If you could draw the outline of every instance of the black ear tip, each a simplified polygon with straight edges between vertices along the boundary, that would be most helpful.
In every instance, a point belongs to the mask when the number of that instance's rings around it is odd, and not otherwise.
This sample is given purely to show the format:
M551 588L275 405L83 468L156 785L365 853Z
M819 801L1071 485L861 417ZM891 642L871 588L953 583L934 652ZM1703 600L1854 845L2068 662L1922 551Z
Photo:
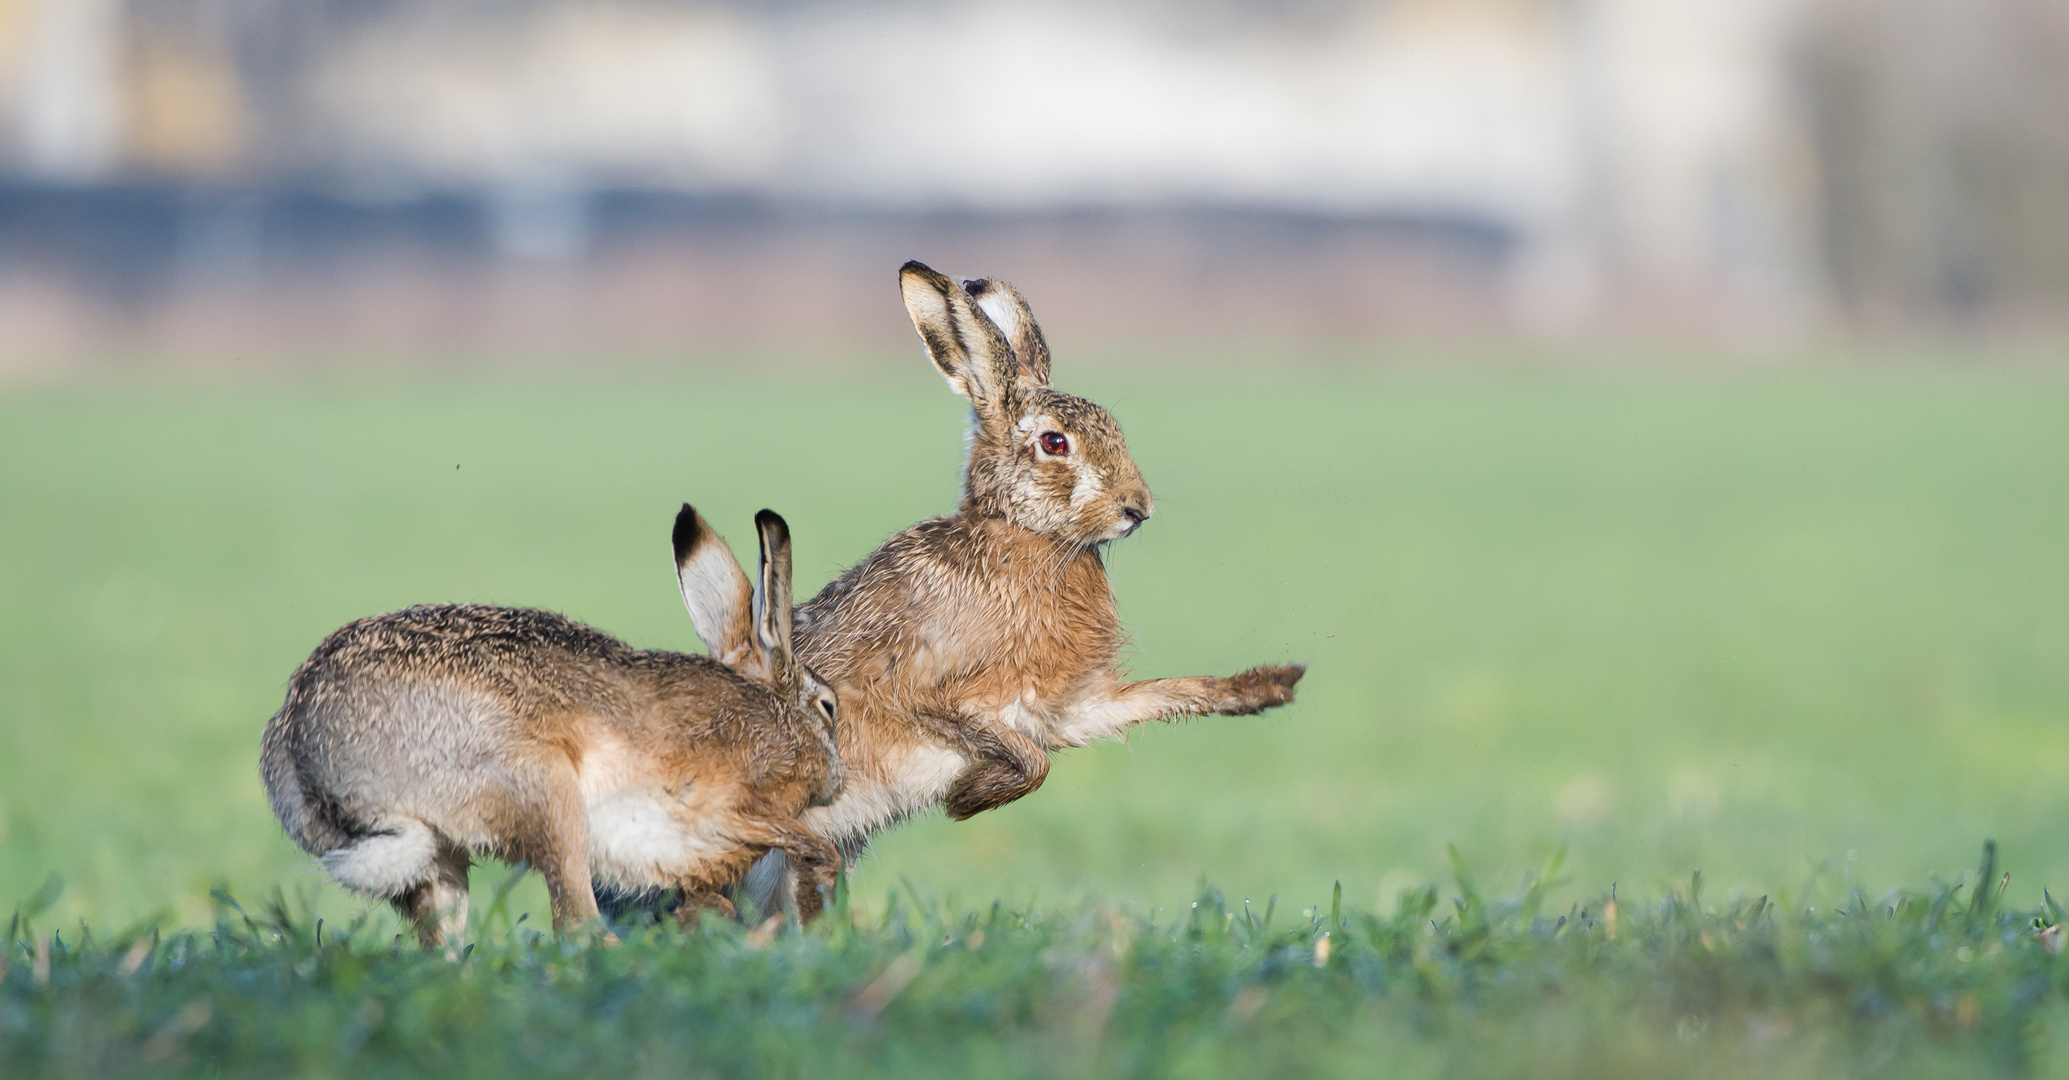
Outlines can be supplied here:
M691 504L684 503L675 519L671 537L674 550L679 559L698 543L703 531L699 517Z
M934 272L929 266L917 260L908 260L901 268L900 272L901 276L917 273L922 274L933 274Z
M763 509L756 514L756 524L759 530L765 532L772 532L779 536L787 538L789 534L787 524L783 518L773 510Z
M993 283L987 278L964 279L962 286L967 293L974 298L983 296Z

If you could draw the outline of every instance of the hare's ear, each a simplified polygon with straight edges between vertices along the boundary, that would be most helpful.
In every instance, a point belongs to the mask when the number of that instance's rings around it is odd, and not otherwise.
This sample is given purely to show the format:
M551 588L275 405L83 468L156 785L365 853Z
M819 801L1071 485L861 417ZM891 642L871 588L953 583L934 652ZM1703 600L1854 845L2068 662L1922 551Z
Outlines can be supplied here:
M748 579L724 541L689 504L684 504L676 519L672 536L679 588L698 635L714 658L737 668L755 655L755 633L751 610L753 590Z
M753 615L758 651L770 674L770 681L785 690L797 690L799 670L793 659L792 640L791 537L784 519L773 511L765 509L755 515L761 550L759 573L753 595Z
M1003 419L1014 413L1019 367L1012 345L994 322L978 309L974 298L957 283L914 260L900 270L901 291L910 316L931 359L956 392L970 399L981 419Z
M1017 382L1021 388L1047 388L1050 378L1050 354L1044 337L1024 297L1007 282L984 279L973 279L962 282L965 291L976 301L980 311L996 325L1011 345L1018 364Z

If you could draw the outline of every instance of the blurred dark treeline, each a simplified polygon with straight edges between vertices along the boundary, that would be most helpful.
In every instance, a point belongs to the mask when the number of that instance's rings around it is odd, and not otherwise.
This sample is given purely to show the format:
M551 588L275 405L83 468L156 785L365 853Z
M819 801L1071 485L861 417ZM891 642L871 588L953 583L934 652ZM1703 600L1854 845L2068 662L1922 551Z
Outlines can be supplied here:
M0 361L105 355L802 348L899 344L906 334L887 282L905 257L1018 280L1061 332L1112 342L1366 343L1400 338L1629 335L1764 344L1865 331L2054 337L2069 325L2069 0L1153 0L1121 9L1084 0L893 0L865 9L818 0L0 0Z

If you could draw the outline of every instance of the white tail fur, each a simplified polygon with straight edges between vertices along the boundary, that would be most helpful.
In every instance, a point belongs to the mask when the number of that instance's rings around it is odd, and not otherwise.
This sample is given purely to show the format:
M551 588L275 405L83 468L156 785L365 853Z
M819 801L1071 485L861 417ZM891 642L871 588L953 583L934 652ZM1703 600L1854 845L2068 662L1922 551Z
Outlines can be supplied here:
M324 853L318 858L326 870L340 885L371 896L390 900L418 885L433 879L438 845L436 835L430 827L420 821L404 820L391 826L388 830L363 837L346 846Z

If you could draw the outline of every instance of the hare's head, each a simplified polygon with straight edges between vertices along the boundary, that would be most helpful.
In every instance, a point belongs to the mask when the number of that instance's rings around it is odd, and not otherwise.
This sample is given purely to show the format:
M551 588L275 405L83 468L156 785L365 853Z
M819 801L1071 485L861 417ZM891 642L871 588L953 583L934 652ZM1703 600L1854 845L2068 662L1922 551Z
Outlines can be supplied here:
M1048 346L1024 299L1009 284L981 278L956 282L915 261L901 270L901 288L906 306L931 359L956 392L971 400L973 421L962 506L963 513L1004 518L1025 528L1089 547L1129 535L1154 512L1153 498L1128 452L1119 424L1102 406L1050 388Z
M672 535L679 586L697 632L714 658L767 687L810 720L827 757L830 770L818 806L831 801L842 788L842 775L836 737L837 699L831 686L794 655L792 619L791 542L785 519L766 508L755 516L761 551L757 576L751 585L724 542L689 504L682 505Z

